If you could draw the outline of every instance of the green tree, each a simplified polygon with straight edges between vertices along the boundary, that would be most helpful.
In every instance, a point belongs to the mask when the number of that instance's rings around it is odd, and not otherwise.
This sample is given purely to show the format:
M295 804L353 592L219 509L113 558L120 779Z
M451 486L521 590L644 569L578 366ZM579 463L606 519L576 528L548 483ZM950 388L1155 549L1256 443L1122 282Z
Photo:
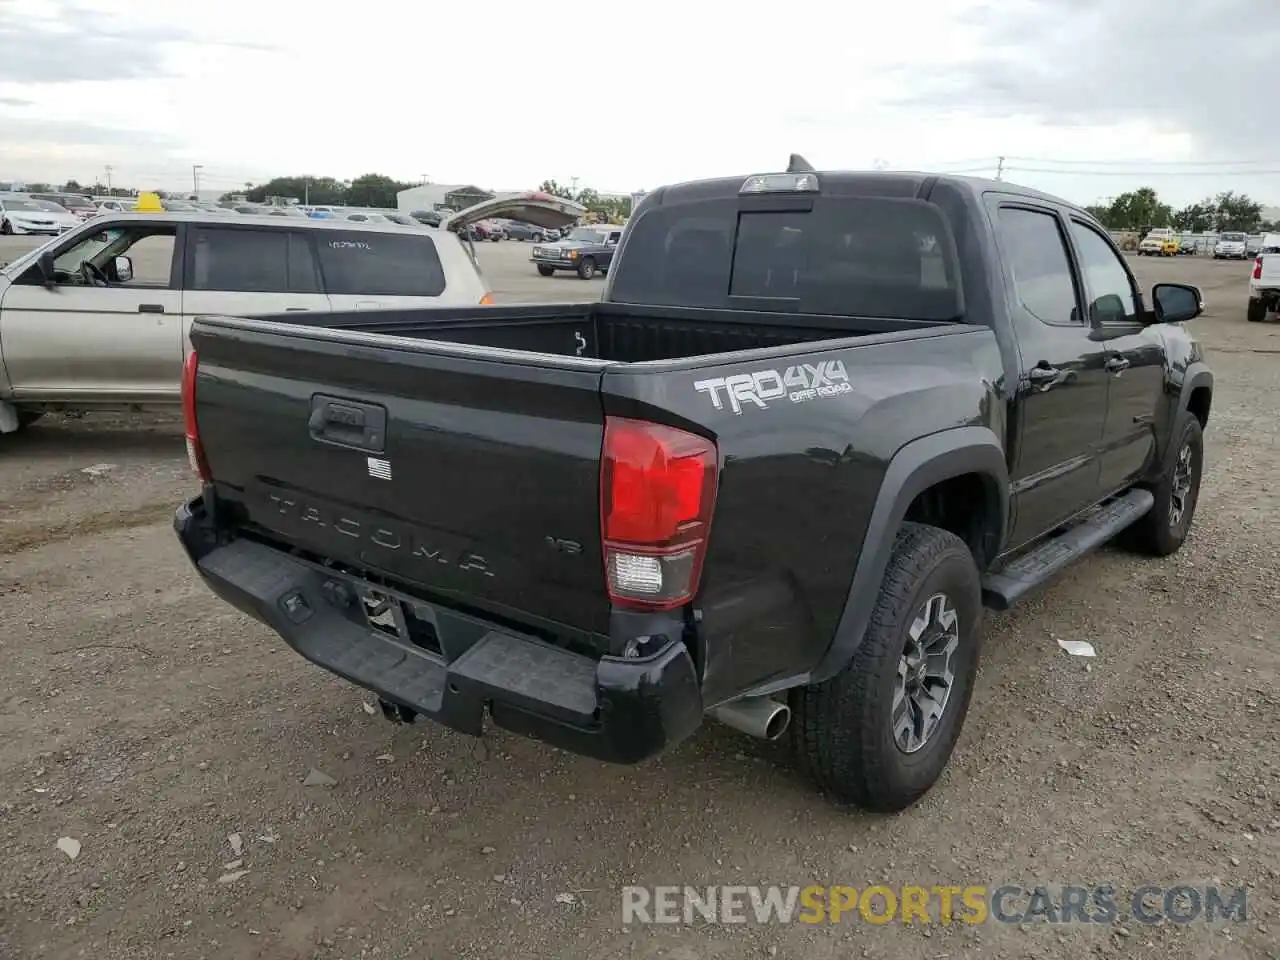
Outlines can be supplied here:
M1262 206L1245 195L1227 191L1218 194L1213 200L1216 217L1217 230L1252 232L1256 230L1261 219Z
M1170 206L1161 202L1155 190L1149 187L1144 187L1137 190L1120 194L1112 202L1109 212L1109 221L1105 225L1112 229L1142 229L1152 227L1171 226L1172 212Z
M266 183L258 185L246 184L245 196L250 202L261 203L271 196L295 197L301 202L330 205L344 203L346 199L346 188L343 184L331 177L316 177L308 175L276 177Z
M1212 229L1216 214L1213 205L1208 201L1188 205L1175 212L1172 218L1172 226L1182 231L1194 233L1202 233Z
M1085 206L1085 210L1101 223L1105 227L1111 228L1112 224L1110 223L1111 211L1110 206L1098 204Z
M572 200L576 200L573 190L566 186L559 184L555 179L549 179L543 181L539 186L539 191L566 199Z
M401 182L381 174L369 173L353 179L346 190L345 203L349 206L383 208L395 208L397 204L397 195L400 191L408 189L413 185Z

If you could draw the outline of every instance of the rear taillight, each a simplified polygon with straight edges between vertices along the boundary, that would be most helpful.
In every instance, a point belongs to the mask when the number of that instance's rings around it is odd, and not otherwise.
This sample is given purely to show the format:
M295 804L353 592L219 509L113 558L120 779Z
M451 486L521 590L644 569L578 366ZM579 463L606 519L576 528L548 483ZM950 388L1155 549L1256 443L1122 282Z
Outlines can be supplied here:
M1263 258L1260 254L1255 260L1252 276L1253 279L1261 279L1263 270Z
M670 427L636 420L608 417L605 426L601 474L601 515L603 548L609 596L616 606L650 610L667 610L682 605L694 597L699 585L717 489L718 455L715 444L703 437Z
M197 355L193 349L185 358L181 387L181 393L186 445L190 466L204 484L210 482L211 475L200 440L196 410L196 383L198 371L198 362Z

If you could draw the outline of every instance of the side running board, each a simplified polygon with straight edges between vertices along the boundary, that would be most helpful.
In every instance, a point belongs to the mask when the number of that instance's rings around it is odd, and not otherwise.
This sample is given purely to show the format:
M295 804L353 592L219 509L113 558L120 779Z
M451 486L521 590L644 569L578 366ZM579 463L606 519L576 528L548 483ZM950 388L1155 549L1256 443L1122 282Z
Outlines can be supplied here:
M1077 524L1018 556L996 572L987 574L983 580L983 601L986 606L998 610L1007 610L1016 602L1060 572L1071 563L1105 543L1144 516L1154 506L1154 496L1149 490L1133 489L1104 504Z

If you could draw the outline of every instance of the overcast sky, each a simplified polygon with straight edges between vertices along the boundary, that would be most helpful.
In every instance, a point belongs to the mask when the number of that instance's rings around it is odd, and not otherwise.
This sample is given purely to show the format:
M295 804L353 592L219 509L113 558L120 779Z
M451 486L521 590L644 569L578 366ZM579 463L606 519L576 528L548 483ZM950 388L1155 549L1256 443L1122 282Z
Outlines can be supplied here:
M1280 206L1280 133L1273 89L1280 38L1280 3L1266 0L973 0L912 0L908 4L812 2L744 5L707 0L608 0L581 17L562 15L567 8L510 0L452 3L367 0L357 3L225 0L213 6L156 0L108 4L103 0L0 0L0 179L94 181L111 164L116 185L189 188L193 164L202 164L202 187L231 189L278 174L307 173L350 177L366 172L503 189L529 188L547 176L619 192L695 177L776 169L796 150L820 168L888 167L991 174L1003 154L1007 177L1087 204L1148 183L1177 205L1229 188Z

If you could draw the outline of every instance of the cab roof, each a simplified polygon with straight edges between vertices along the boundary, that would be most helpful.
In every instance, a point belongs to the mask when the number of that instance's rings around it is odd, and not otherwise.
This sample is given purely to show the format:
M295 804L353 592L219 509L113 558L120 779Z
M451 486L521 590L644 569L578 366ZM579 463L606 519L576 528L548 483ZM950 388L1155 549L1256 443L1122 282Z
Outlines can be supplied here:
M794 174L812 173L819 183L818 196L867 196L925 198L936 184L944 183L979 198L984 194L992 192L1038 200L1069 208L1093 219L1084 208L1060 197L1007 181L979 177L911 171L877 171L817 170L803 169L787 171ZM783 176L785 171L761 171L733 176L691 181L660 187L650 192L641 203L645 205L657 205L719 199L740 195L744 184L753 177Z

